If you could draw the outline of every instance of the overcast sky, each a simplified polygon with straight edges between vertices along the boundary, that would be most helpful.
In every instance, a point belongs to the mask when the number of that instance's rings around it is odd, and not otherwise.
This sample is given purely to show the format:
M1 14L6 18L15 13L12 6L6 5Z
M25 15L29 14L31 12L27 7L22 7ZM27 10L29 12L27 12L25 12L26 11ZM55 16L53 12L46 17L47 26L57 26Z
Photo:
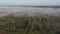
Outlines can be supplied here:
M0 5L60 5L60 0L0 0Z

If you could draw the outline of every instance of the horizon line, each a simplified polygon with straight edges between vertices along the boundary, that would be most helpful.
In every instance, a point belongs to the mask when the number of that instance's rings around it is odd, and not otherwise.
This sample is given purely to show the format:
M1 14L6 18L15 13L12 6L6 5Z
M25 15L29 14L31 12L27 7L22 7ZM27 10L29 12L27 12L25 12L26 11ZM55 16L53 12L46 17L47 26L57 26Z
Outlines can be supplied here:
M60 6L58 5L0 5L0 6L5 7L37 7L40 8L38 7L43 8L60 8Z

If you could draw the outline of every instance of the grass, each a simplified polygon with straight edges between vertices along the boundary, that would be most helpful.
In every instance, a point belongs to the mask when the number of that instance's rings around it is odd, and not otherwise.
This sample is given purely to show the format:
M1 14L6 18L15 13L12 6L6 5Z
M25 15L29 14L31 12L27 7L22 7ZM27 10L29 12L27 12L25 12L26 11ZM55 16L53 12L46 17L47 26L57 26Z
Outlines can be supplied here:
M14 32L10 32L6 31L6 34L25 34L25 30L21 29L20 31Z
M21 29L20 31L14 32L10 32L6 31L6 34L26 34L26 30ZM34 34L40 34L40 31L36 31L34 32L29 32L29 34L33 33Z

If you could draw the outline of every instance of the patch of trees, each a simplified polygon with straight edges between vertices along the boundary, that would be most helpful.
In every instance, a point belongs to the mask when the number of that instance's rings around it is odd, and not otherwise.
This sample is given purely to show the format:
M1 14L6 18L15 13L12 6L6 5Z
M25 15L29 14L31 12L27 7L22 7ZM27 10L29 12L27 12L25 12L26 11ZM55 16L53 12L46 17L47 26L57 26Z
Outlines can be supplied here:
M60 18L54 18L48 17L40 18L36 17L32 17L26 16L28 17L24 16L17 16L15 17L11 15L7 15L9 16L5 16L0 19L0 24L1 22L0 26L1 24L0 28L2 25L2 27L5 31L14 32L20 31L20 29L28 30L26 32L26 34L30 34L28 33L31 32L40 31L41 34L44 34L44 32L47 34L51 33L51 31L55 31L57 34L56 30L58 30L54 28L57 28L56 23L59 23L60 22ZM59 28L59 27L58 26L58 28ZM58 31L58 33L59 33L59 32Z

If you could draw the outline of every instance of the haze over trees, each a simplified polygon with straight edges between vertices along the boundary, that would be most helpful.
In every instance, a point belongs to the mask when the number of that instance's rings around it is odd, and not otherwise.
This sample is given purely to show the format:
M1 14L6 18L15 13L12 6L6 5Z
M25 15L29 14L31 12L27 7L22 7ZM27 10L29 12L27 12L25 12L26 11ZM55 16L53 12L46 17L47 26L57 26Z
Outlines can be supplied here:
M60 26L59 28L60 24L60 8L39 8L25 7L1 7L0 12L0 31L5 33L2 34L6 33L7 34L60 34Z

